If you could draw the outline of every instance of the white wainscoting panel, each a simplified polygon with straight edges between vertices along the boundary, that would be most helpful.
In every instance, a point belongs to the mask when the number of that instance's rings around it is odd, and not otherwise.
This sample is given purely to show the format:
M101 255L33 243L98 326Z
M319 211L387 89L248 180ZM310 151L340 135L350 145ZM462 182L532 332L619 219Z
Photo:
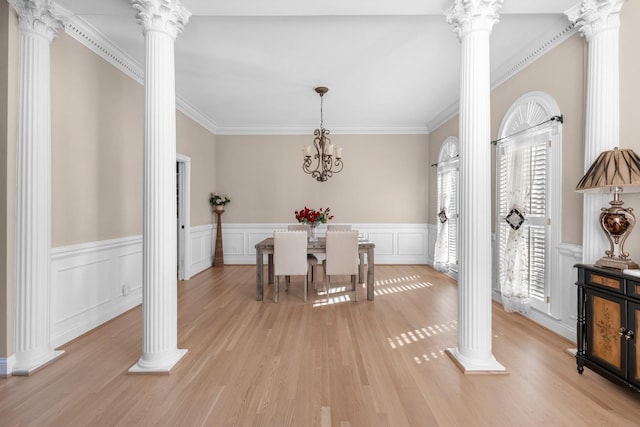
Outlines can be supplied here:
M213 258L213 250L215 239L215 231L212 224L207 225L191 227L191 232L189 238L189 243L191 246L191 262L189 267L188 276L189 278L212 266ZM223 248L226 252L226 247Z
M142 235L125 238L52 248L51 331L51 343L55 348L142 303ZM429 231L425 224L354 224L360 235L375 243L376 264L427 264L429 260ZM255 264L255 244L267 237L272 236L275 230L286 230L288 224L223 224L223 243L225 264ZM190 277L212 266L215 235L213 225L192 227L189 239L192 257L189 270ZM326 226L321 226L318 234L322 236L326 233Z
M51 313L51 343L54 348L75 338L141 303L142 293L142 236L131 237L56 248L52 248Z
M360 235L375 243L375 264L429 264L428 250L429 232L426 224L352 224L353 229L358 230ZM265 238L271 237L276 230L286 230L288 224L280 224L273 223L269 224L222 224L224 259L225 264L255 264L255 245ZM323 237L326 233L326 224L318 227L318 235Z

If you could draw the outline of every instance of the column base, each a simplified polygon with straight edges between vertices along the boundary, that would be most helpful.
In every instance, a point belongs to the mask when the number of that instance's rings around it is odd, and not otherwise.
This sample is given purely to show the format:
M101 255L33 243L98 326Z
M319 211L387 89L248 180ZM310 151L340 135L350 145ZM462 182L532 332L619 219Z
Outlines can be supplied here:
M492 356L491 356L489 360L480 361L472 360L463 356L459 353L457 348L450 348L445 350L449 357L464 374L499 374L508 375L506 368L502 365Z
M52 350L36 360L30 361L23 364L19 362L14 365L11 372L11 375L18 376L28 376L40 369L51 363L64 354L64 351L58 350Z
M141 359L127 371L130 373L135 374L169 374L171 370L181 359L188 351L187 349L177 349L176 355L171 358L162 361L156 365L154 365L147 363L141 363Z

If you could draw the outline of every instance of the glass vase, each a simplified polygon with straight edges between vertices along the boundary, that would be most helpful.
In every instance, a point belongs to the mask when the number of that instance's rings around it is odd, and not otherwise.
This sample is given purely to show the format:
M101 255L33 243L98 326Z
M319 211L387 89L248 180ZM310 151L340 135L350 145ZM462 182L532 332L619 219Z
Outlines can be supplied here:
M310 223L309 226L309 239L308 237L309 242L316 242L318 241L317 234L317 223Z

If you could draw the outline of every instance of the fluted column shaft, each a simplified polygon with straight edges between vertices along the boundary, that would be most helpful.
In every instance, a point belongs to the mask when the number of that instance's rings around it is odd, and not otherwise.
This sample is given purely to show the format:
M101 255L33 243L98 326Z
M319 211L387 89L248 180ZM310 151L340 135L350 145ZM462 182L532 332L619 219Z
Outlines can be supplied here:
M613 149L619 144L619 33L620 21L619 16L624 0L583 0L582 3L567 11L568 18L578 27L581 34L586 38L588 45L588 58L585 124L585 162L584 171L586 172L601 152ZM609 250L609 243L599 224L600 208L607 207L613 196L605 194L585 194L583 205L583 262L591 264L605 255L605 250Z
M27 375L63 353L52 349L50 342L50 288L51 202L51 160L50 45L57 30L64 25L55 15L50 1L8 0L19 16L19 95L17 161L16 238L16 295L15 350L16 362L12 370L13 375Z
M458 286L459 298L459 347L447 351L465 372L484 371L505 371L492 355L491 314L491 188L490 79L489 42L491 30L498 19L497 10L502 6L502 0L486 1L457 0L447 12L447 20L453 27L461 42L461 75L459 120L460 152L459 258L460 262Z
M142 356L130 372L168 372L186 352L177 348L177 228L176 207L176 129L174 44L177 35L190 15L180 5L179 1L158 0L154 1L132 0L133 7L138 11L138 20L144 27L146 52L145 79L145 94L143 228L143 330Z

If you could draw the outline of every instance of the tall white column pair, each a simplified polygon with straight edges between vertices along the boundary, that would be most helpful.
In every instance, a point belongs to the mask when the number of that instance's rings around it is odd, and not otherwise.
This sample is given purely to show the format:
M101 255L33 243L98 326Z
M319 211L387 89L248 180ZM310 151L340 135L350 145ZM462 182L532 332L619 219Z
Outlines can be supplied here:
M15 363L11 368L11 374L26 375L63 354L51 348L50 280L51 216L51 159L50 44L63 22L54 12L51 0L8 0L19 16L20 43L19 50L19 101L17 154L16 289L15 338ZM142 355L130 372L168 372L187 351L177 348L177 301L175 165L176 161L175 87L174 42L191 14L180 5L180 0L132 0L132 5L138 12L137 17L144 30L146 47L145 98L143 269L143 332Z

